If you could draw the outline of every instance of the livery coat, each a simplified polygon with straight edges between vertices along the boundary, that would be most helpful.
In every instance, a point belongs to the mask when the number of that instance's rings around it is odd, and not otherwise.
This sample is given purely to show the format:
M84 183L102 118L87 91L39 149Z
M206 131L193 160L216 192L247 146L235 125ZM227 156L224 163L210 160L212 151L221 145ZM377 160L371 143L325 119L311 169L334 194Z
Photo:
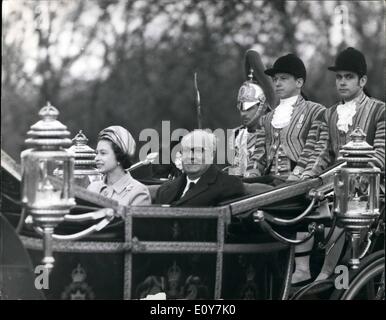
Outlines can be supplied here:
M264 169L261 175L274 175L286 178L291 174L300 177L304 176L308 162L314 151L315 145L318 140L321 132L318 120L319 115L325 110L325 107L315 102L305 100L302 96L299 96L294 106L290 124L282 129L278 129L272 126L271 122L275 111L272 111L260 118L260 126L262 130L258 130L257 133L255 156L259 158L260 164ZM307 172L308 176L315 176L319 174L316 168Z
M312 158L308 163L307 170L319 170L334 164L338 157L340 148L351 140L350 135L355 128L360 127L366 135L366 141L375 148L375 153L374 157L376 165L383 170L385 166L385 103L379 100L369 97L363 93L356 99L356 112L352 119L352 123L347 133L338 129L337 124L338 119L337 108L342 102L338 103L327 109L319 116L318 122L320 126L321 133L317 142Z

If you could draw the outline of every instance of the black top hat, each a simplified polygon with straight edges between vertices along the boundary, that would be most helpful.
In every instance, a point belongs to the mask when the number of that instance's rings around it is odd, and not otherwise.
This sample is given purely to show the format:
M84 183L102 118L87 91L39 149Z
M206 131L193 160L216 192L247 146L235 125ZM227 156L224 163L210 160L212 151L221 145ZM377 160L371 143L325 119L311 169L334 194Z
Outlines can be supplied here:
M339 71L337 70L346 71L350 71L356 73L361 77L367 73L367 68L366 61L364 55L360 51L355 49L351 47L348 48L339 53L335 61L335 66L328 67L329 70L334 71Z
M306 81L306 69L302 60L294 54L290 53L277 59L274 64L273 67L264 71L268 76L273 76L277 73L287 73L292 75L296 78L303 78L304 82Z

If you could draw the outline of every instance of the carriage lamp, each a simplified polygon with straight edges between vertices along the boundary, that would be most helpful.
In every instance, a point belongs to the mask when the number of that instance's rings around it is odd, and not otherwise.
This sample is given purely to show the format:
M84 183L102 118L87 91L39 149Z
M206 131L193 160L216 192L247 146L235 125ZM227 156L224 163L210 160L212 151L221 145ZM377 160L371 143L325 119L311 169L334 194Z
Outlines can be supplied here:
M380 169L373 164L374 159L372 156L375 152L373 148L365 140L366 135L358 126L350 136L352 140L342 147L338 160L346 161L347 164L336 170L334 178L334 209L337 219L337 225L345 229L347 235L351 242L351 257L348 263L352 269L358 269L361 258L365 253L361 247L364 238L367 234L370 226L374 223L379 216L379 199L380 177Z
M96 153L94 149L87 145L88 139L81 130L80 130L76 136L72 139L73 145L68 149L73 153L75 158L74 165L74 180L75 184L86 188L90 183L94 181L101 180L103 175L99 172L96 167L96 163L95 159Z
M36 226L42 227L43 235L44 257L42 262L49 270L53 268L54 259L52 253L52 236L54 229L60 222L64 220L64 216L70 212L71 207L75 205L75 202L72 189L73 181L74 157L72 153L64 148L71 146L71 140L67 137L71 134L67 129L67 127L57 120L59 113L57 109L49 103L39 111L40 120L29 128L25 142L28 148L21 153L22 177L22 203L27 212L32 218L32 223ZM53 172L59 168L62 172L62 179L55 178Z

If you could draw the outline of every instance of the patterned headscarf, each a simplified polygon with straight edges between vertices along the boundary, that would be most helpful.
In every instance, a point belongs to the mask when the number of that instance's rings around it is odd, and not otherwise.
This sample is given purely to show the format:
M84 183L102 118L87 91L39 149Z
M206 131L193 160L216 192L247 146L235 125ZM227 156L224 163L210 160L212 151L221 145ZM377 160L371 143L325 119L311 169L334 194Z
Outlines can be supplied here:
M131 134L124 128L120 126L110 126L110 127L103 129L99 134L98 138L101 139L106 139L112 142L118 146L123 152L127 154L131 157L134 156L136 145L135 141Z

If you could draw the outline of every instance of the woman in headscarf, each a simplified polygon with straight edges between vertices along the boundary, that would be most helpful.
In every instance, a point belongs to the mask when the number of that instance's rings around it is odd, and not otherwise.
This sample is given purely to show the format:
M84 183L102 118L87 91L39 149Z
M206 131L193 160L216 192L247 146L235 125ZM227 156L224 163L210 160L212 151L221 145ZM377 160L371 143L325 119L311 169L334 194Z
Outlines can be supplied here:
M99 133L96 151L96 164L98 169L104 176L102 181L96 181L91 183L87 189L117 201L122 205L151 205L151 197L149 191L146 186L133 178L129 172L125 170L131 166L131 160L135 152L136 144L131 134L124 128L120 126L110 126Z

